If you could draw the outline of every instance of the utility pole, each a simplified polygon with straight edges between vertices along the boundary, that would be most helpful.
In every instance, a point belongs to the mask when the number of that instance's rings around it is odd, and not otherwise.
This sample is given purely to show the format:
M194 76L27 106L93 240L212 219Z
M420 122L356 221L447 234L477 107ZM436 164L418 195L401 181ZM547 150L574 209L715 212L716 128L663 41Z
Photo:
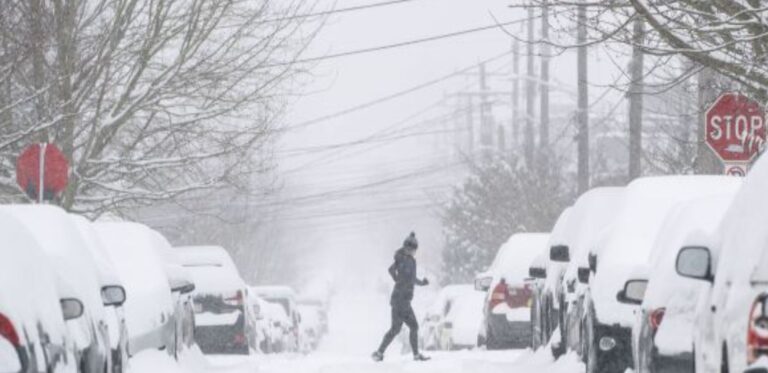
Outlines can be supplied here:
M534 32L534 8L528 7L528 27L527 54L526 104L526 121L525 134L524 155L526 164L530 170L534 168L534 134L533 125L535 97L534 58L533 54Z
M697 144L697 149L694 164L694 172L697 174L723 174L723 167L721 162L706 144L705 121L705 113L707 109L717 98L719 94L717 74L711 68L705 67L698 72L698 115L696 136Z
M467 136L468 144L468 153L470 157L474 157L474 147L475 143L474 126L474 119L473 102L472 97L468 95L466 98L466 124L468 131L468 138Z
M644 88L643 75L644 54L641 46L644 40L644 26L642 18L637 16L634 22L632 39L633 45L632 60L630 64L630 76L631 80L628 93L629 101L629 181L641 176L642 172L642 130L643 108L643 92Z
M578 92L577 115L577 173L578 191L579 195L587 191L590 186L589 132L588 93L587 50L586 43L587 39L586 22L586 5L578 5L577 26L577 88Z
M512 105L513 109L512 116L512 142L510 148L515 151L520 142L519 139L519 121L520 117L519 113L520 79L519 58L520 60L519 43L518 39L514 39L512 47L513 53L513 76Z
M479 79L481 99L481 111L480 116L481 124L480 135L481 145L485 153L493 147L493 124L491 123L490 106L488 100L488 96L487 75L485 63L481 63L479 66Z
M541 36L542 40L541 49L541 73L540 82L541 88L540 111L539 138L539 154L541 167L546 171L549 166L548 154L549 150L549 64L550 52L549 39L548 0L542 0L542 13Z

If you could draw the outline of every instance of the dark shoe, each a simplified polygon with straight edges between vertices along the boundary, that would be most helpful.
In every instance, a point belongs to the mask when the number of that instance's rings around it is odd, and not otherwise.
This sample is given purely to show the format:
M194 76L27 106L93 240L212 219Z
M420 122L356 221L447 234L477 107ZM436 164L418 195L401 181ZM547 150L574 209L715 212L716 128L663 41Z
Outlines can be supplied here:
M382 355L384 354L379 351L375 351L371 356L372 358L375 362L379 362L383 361L384 356Z
M425 356L419 353L419 354L414 355L414 361L426 361L430 360L430 357Z

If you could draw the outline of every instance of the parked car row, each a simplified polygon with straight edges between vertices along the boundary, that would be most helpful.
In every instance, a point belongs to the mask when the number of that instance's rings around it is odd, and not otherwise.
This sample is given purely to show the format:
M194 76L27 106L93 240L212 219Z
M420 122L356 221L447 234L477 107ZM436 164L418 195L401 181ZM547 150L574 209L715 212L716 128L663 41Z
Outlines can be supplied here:
M536 347L549 345L556 354L574 350L585 361L588 372L622 372L631 367L636 372L768 372L768 230L764 223L768 209L763 193L768 187L768 159L759 161L745 179L722 176L672 176L640 178L621 188L596 188L582 195L558 220L547 244L549 256L532 262L529 269L534 302L532 344Z
M190 328L184 326L195 322L184 311L192 286L176 260L170 244L158 233L142 225L123 222L95 223L52 206L0 205L0 230L5 242L1 249L4 258L0 264L0 372L125 372L131 356L145 349L163 349L173 357L195 342Z
M158 232L141 224L122 221L91 221L50 205L2 205L0 209L0 233L5 243L0 246L0 300L0 372L47 372L122 373L128 370L129 358L145 350L163 350L173 359L197 343L204 353L250 354L256 352L306 351L317 346L320 337L327 328L325 305L312 302L297 307L295 296L289 288L249 287L241 277L231 258L224 248L209 246L175 248ZM307 327L301 328L300 307L306 313Z
M524 347L549 348L557 355L570 351L580 355L590 373L624 372L629 367L636 372L768 372L768 229L765 225L768 203L763 195L768 188L768 160L761 159L746 178L696 175L638 178L624 187L595 188L583 194L561 214L549 235L537 241L528 240L530 248L511 249L516 238L521 241L525 234L517 234L502 248L488 271L477 276L475 287L486 292L485 312L478 342L492 348ZM522 262L529 266L523 277L510 271ZM518 328L513 320L525 320L527 328ZM522 319L516 310L527 310L529 316Z

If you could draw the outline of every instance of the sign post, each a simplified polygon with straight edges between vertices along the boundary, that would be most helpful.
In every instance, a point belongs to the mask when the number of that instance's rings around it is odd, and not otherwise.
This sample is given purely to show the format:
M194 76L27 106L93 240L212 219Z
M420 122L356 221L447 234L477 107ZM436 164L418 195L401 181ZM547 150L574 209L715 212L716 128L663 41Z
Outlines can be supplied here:
M748 165L763 148L766 141L766 117L764 107L757 102L739 93L728 92L721 95L707 110L705 116L705 124L706 143L725 165L725 175L740 176L746 176Z
M16 175L17 183L22 190L31 198L41 204L44 200L52 200L63 192L66 187L68 182L69 164L65 156L54 144L46 143L31 144L21 153L17 160L16 167Z

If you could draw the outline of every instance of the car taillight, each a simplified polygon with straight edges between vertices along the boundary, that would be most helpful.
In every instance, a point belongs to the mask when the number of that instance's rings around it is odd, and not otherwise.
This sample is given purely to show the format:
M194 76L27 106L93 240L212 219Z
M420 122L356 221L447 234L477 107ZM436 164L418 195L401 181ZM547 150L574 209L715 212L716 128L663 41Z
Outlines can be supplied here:
M239 289L233 296L225 298L224 301L226 304L235 306L239 306L243 305L243 292Z
M245 344L245 337L243 333L236 333L234 337L234 343L240 345Z
M768 316L767 311L768 295L764 294L757 298L752 307L749 319L747 339L747 345L748 363L751 364L757 361L759 357L768 355Z
M662 322L665 314L665 308L657 308L659 309L652 310L649 315L649 323L653 332L655 333L658 329Z
M20 340L18 335L13 324L4 314L0 314L0 335L9 341L12 345L16 347L20 346Z
M503 279L500 283L495 286L491 294L489 304L491 311L498 305L504 302L506 302L508 294L508 287Z

